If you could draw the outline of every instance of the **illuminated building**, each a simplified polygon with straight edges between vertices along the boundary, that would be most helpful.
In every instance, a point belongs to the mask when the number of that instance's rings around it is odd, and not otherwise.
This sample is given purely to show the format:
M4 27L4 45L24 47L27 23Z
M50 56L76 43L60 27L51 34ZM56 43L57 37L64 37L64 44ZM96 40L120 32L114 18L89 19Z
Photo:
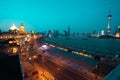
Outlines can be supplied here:
M9 31L9 33L14 34L18 34L19 30L15 25L14 23L10 28Z
M19 34L22 35L26 34L26 31L25 31L23 23L21 23L20 27Z
M111 9L109 12L108 19L108 23L107 30L108 36L111 32L111 27L110 29L111 19L112 15L111 14Z
M20 45L21 43L25 44L25 41L28 41L29 42L32 38L37 39L38 37L41 38L42 36L42 34L36 34L33 30L31 33L27 33L24 28L24 26L21 22L20 29L15 26L15 24L14 24L9 28L9 32L3 32L5 33L1 32L1 29L0 32L0 39L5 39L6 40L10 38L16 39L20 41ZM9 43L14 43L12 42L11 42Z
M31 32L31 36L32 38L36 38L35 32L32 30Z
M120 33L117 32L115 36L116 38L120 38Z
M105 31L103 29L101 32L101 35L105 35Z
M118 26L116 32L115 36L116 38L120 38L120 26Z

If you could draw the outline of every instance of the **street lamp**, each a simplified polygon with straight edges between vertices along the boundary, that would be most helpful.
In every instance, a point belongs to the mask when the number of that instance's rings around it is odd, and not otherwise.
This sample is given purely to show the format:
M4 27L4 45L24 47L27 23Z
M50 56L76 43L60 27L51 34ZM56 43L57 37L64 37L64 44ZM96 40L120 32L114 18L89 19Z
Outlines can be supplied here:
M95 80L97 80L97 71L95 74ZM98 69L98 65L95 66L96 72Z

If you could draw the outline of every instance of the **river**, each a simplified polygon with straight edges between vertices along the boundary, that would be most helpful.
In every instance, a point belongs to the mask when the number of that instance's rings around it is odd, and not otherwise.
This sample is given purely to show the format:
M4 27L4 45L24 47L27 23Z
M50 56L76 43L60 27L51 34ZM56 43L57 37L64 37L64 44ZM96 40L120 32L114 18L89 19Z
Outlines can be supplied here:
M104 39L90 38L75 37L68 38L62 37L56 37L58 38L52 37L54 38L48 38L45 40L53 43L57 45L63 45L65 47L72 47L72 48L80 50L81 48L81 50L85 50L93 52L96 54L99 54L104 56L111 55L111 56L120 55L120 40L112 39Z

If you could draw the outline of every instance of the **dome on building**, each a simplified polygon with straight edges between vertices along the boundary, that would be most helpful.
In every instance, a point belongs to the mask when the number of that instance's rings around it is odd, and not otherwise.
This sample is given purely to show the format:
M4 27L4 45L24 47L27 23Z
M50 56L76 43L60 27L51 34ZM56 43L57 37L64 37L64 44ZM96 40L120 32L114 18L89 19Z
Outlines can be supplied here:
M19 30L15 25L14 23L10 28L10 30Z

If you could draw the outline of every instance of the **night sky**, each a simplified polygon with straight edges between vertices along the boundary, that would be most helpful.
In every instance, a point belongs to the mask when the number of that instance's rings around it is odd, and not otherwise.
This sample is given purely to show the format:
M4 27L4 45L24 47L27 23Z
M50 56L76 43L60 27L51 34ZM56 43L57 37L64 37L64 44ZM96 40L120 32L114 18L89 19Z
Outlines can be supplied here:
M107 28L107 18L109 10L111 10L112 17L111 22L111 28L113 32L115 30L115 26L119 26L120 24L120 0L0 0L0 29L3 31L7 31L13 23L19 28L20 27L20 23L24 23L25 28L28 32L32 30L33 30L36 32L46 31L56 29L61 31L59 32L63 32L63 30L67 29L68 25L70 26L71 30L71 32L91 32L95 29L98 33L99 32L102 30Z

